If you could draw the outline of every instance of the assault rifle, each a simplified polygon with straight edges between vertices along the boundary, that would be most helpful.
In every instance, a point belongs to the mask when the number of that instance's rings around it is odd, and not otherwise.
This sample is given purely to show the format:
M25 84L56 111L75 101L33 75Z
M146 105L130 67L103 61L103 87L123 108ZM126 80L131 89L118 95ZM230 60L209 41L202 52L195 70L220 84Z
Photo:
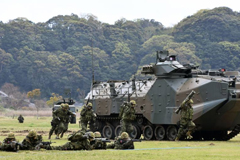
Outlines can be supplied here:
M10 144L13 149L13 151L18 152L20 147L21 145L22 147L22 144L16 141L12 141Z
M99 140L103 142L110 142L112 141L106 138L96 138L93 140Z
M141 142L141 139L131 139L131 141L136 142Z
M182 103L183 104L185 102L189 101L193 96L196 92L193 90L191 92L185 99ZM176 114L178 114L182 108L181 109L181 104L175 111Z
M137 142L141 142L141 139L129 139L131 140L127 139L121 139L120 142L122 144L127 142L128 141Z
M57 143L55 142L50 142L52 141L48 142L40 142L44 145L49 145L53 143Z
M86 107L88 105L90 98L90 96L89 96L87 101L85 105Z
M55 143L57 142L53 142L49 141L51 142L43 142L39 143L36 147L35 145L35 150L40 150L40 149L45 147L46 146L50 146L50 144Z

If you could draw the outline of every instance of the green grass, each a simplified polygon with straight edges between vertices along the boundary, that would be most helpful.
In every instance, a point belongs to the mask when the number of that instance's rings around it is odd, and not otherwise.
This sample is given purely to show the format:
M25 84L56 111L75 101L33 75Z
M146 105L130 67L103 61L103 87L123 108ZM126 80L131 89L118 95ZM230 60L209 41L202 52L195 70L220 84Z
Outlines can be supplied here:
M153 159L160 160L200 160L204 159L209 160L225 160L227 159L236 160L240 159L240 136L238 136L229 141L182 141L178 142L162 141L150 141L134 142L136 150L109 150L77 151L47 151L42 149L41 151L19 151L18 153L8 152L0 152L0 159L5 159L10 160L14 159L21 160L25 160L31 159L38 160L47 159L45 160L53 159L57 160L64 159L81 159L92 160L96 159L107 160L118 160L122 159L127 160L149 160ZM37 119L33 117L25 117L25 121L23 124L19 124L16 119L12 119L7 117L1 118L0 119L0 140L2 141L5 137L8 131L12 131L17 132L16 135L17 138L20 142L27 134L27 132L18 133L20 131L29 130L33 128L39 131L49 131L51 118L50 117ZM59 140L52 139L53 145L61 145L67 142L67 135L65 135L63 139ZM69 124L69 130L78 130L78 124ZM48 141L47 138L47 132L43 132L43 137L44 141Z

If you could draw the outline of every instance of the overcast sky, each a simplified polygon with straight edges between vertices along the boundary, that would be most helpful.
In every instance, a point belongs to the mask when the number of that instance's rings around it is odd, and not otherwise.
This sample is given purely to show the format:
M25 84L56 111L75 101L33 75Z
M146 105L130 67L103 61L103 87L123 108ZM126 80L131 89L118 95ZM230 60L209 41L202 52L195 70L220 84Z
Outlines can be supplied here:
M51 18L58 15L69 15L72 13L76 14L80 16L87 14L92 14L96 16L99 21L111 24L114 24L114 22L122 18L126 18L128 20L132 20L140 18L151 19L156 19L154 20L160 22L166 27L170 27L176 24L188 16L195 14L198 10L203 9L212 9L216 7L226 6L230 8L234 11L240 12L240 0L0 0L0 21L5 23L11 20L15 19L19 17L23 17L35 23L48 21Z

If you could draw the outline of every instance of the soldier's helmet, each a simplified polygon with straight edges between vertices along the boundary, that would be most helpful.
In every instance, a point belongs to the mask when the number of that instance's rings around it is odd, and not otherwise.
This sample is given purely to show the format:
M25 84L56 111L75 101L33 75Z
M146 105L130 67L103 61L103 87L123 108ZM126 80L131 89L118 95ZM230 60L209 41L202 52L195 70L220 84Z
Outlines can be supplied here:
M193 104L194 103L192 99L190 99L189 102L191 104Z
M121 135L121 139L128 139L129 137L128 133L126 132L122 132Z
M7 137L7 138L11 138L11 139L15 138L15 136L13 132L10 132Z
M64 104L65 109L69 109L69 104L65 103L67 104Z
M97 131L98 132L94 132L95 139L96 138L101 138L101 133Z
M61 105L61 108L64 108L64 103L61 103L60 107Z
M130 101L131 105L136 105L136 101L134 100L132 100Z
M31 130L30 132L29 130L28 137L35 137L33 138L37 137L37 134L35 130Z
M86 133L89 137L90 138L94 139L95 137L94 133L90 131Z
M92 107L92 103L90 101L87 106L90 107Z

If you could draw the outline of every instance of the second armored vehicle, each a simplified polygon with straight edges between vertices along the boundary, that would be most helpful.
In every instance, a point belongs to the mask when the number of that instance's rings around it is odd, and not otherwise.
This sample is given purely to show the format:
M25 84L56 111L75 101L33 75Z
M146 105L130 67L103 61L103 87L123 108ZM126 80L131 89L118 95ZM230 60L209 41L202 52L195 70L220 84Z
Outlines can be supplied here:
M74 103L73 99L69 98L68 100L63 99L62 101L57 102L54 106L52 110L54 111L58 109L61 105L63 102L65 104L66 102L69 106L69 110L74 113L78 112L78 108L77 110L76 107L74 105L75 101ZM69 118L69 122L72 124L76 124L76 117L74 117L70 116Z

